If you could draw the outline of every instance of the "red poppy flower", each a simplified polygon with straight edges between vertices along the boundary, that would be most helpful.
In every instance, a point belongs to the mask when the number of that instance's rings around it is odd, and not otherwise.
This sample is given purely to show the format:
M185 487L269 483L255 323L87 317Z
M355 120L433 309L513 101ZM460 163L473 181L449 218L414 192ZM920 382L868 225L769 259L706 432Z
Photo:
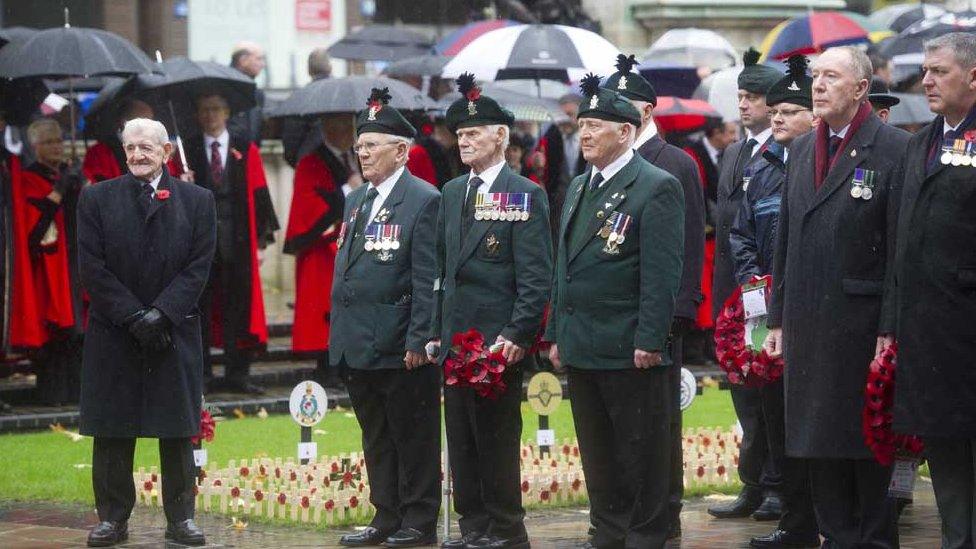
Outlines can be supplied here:
M249 468L247 467L241 467L239 471L239 476L244 477L250 476L249 475Z
M231 148L230 151L236 160L240 161L243 157L242 153L235 148Z
M578 491L581 487L582 482L578 479L574 479L571 485L573 491Z
M324 508L328 511L334 510L335 504L334 502L331 498L324 503Z
M158 200L163 201L167 200L170 196L170 191L165 189L160 189L155 192L155 196Z
M349 500L349 506L350 508L354 508L358 507L359 502L357 497L355 496L351 496Z
M240 497L240 491L239 487L233 487L230 494L232 498L236 498Z
M310 500L308 496L303 496L301 500L301 504L302 508L306 509L309 508L310 504Z
M143 487L145 491L151 491L153 487L153 482L151 481L145 481Z
M263 500L264 496L263 492L260 490L256 490L254 494L254 497L255 501L260 502Z
M540 500L543 501L549 501L550 497L550 493L546 490L542 490L540 494Z
M278 494L277 500L278 504L283 505L285 505L287 501L287 497L285 493L284 494L283 492Z

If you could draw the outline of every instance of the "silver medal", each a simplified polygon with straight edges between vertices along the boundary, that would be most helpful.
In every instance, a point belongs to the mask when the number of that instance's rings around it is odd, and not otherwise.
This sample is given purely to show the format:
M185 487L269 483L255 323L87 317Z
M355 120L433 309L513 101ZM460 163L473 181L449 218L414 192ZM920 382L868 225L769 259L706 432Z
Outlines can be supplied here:
M850 193L852 197L856 199L862 197L864 189L861 185L854 185L851 189Z
M865 187L862 192L861 194L861 198L865 200L869 200L873 197L873 192L871 188L869 187Z

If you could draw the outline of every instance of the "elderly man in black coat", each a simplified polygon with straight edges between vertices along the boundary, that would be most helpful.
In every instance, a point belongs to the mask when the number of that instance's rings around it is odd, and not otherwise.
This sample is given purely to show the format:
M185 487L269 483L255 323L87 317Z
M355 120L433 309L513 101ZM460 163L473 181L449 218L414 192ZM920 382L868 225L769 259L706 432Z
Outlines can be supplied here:
M166 538L185 545L203 545L206 538L194 522L195 469L189 437L199 432L202 397L203 348L201 344L198 300L206 283L215 247L215 209L213 195L206 189L172 178L163 167L173 148L161 123L143 118L127 122L122 137L130 174L85 188L78 206L78 247L80 279L90 298L90 315L83 353L80 433L94 437L92 480L100 523L89 533L88 546L109 546L127 538L127 521L136 499L132 471L136 436L158 438L161 458L163 505L167 521Z
M891 468L878 464L865 444L862 429L862 412L869 364L894 321L891 304L883 304L882 293L893 256L897 198L909 134L880 122L867 99L872 68L864 52L850 46L829 49L812 64L814 114L820 118L816 131L798 138L791 144L773 268L773 291L768 324L771 329L765 345L772 356L785 355L786 455L809 460L812 496L821 534L826 538L825 547L898 547L897 514L893 498L887 497Z
M669 384L673 390L670 414L671 457L669 511L669 539L681 535L680 516L683 493L683 461L680 398L680 375L683 364L683 337L695 327L698 307L702 301L701 284L701 270L704 257L705 215L703 188L695 161L683 150L664 141L655 130L652 113L657 101L656 91L644 77L631 71L637 60L632 55L628 57L620 54L617 60L617 71L606 80L603 87L614 90L629 101L641 115L641 126L633 146L636 153L653 165L673 175L681 184L684 196L684 239L682 273L669 342L673 364L668 369Z
M970 165L959 165L965 153L957 149L972 146L976 138L976 37L968 33L951 33L925 44L923 83L931 110L940 115L910 140L900 209L895 267L886 295L894 294L897 314L898 367L894 408L894 430L923 437L942 524L943 548L973 547L976 527L974 472L976 465L976 363L976 246L976 173Z

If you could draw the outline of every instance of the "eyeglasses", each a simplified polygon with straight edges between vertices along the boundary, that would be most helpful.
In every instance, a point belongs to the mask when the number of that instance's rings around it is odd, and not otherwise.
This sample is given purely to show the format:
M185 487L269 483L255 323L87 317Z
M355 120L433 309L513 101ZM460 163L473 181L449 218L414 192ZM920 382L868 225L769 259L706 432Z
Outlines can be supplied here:
M784 118L791 118L797 115L802 112L807 112L811 109L800 108L802 109L786 110L771 109L769 112L771 118L781 115Z
M359 154L364 152L370 154L376 151L379 147L388 145L393 144L401 143L401 141L389 141L383 143L367 142L360 144L355 145L353 148L354 153Z

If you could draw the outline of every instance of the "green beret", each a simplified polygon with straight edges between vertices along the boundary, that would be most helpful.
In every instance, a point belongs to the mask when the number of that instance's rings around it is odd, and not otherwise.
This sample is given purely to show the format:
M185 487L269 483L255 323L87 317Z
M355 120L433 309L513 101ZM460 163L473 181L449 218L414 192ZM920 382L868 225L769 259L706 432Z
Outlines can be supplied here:
M642 75L631 71L637 63L635 55L626 56L619 53L616 63L617 71L606 80L603 87L617 92L626 98L631 100L648 102L655 106L657 102L656 90Z
M769 89L782 78L782 73L775 69L766 65L759 64L760 53L751 47L743 56L744 66L738 77L738 88L748 92L762 95L766 95Z
M787 73L771 87L766 95L766 102L769 107L781 103L790 103L812 109L812 78L806 72L808 61L804 55L793 55L786 61L788 68Z
M357 114L356 124L357 128L357 136L369 132L373 132L400 136L413 139L416 135L416 130L403 116L399 111L392 107L388 106L391 97L388 92L388 88L377 89L373 88L367 103L368 107Z
M639 128L641 124L641 114L625 97L613 90L600 87L600 77L592 74L587 74L581 81L580 87L584 97L580 103L577 118L594 118L617 122L629 123Z
M480 88L475 85L473 73L465 73L457 78L458 90L463 96L450 105L445 115L445 120L448 127L452 132L462 128L500 124L511 127L514 123L514 114L500 106L494 99L481 94Z

